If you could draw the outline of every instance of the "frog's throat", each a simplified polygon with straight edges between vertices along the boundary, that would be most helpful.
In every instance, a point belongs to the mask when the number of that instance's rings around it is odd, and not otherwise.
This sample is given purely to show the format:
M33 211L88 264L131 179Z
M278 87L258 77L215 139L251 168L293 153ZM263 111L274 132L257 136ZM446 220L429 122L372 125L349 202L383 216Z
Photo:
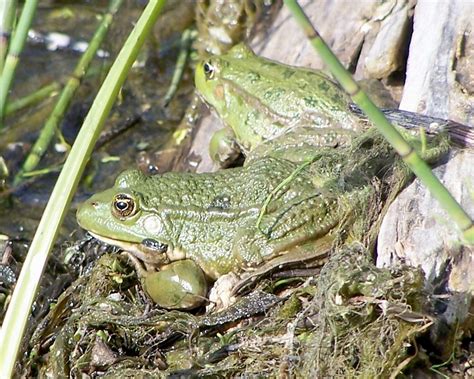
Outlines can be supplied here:
M103 236L89 231L89 233L95 238L110 245L119 247L123 250L132 254L144 262L152 264L166 264L172 261L185 259L186 255L183 250L175 248L169 244L167 251L163 253L156 252L140 243L125 241Z

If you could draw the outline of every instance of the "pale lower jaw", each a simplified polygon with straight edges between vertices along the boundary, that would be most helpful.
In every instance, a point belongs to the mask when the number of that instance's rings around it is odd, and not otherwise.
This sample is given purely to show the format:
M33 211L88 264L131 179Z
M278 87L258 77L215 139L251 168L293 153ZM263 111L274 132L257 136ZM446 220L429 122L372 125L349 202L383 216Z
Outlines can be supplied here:
M162 263L166 260L164 256L156 254L151 254L139 243L134 243L126 241L113 239L108 237L103 236L89 231L89 233L95 238L107 244L121 248L123 250L132 254L141 260L148 263Z
M126 251L133 253L135 253L137 243L133 243L125 241L119 240L114 239L97 234L89 231L89 235L90 234L95 238L107 244L114 246L116 246Z
M166 253L159 253L139 243L128 242L122 240L118 240L103 236L89 231L92 236L97 239L112 246L116 246L132 254L144 262L153 265L161 265L170 263L172 261L186 259L186 253L181 249L172 247L169 244Z

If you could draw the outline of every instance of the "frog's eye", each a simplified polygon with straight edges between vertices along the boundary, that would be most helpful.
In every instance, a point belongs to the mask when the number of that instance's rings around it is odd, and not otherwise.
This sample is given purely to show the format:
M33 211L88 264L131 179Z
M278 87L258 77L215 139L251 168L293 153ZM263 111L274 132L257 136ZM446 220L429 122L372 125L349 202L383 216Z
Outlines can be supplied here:
M203 65L204 75L205 73L206 79L208 79L209 80L214 78L215 73L216 69L214 65L209 61L210 62L205 62Z
M136 203L134 199L130 195L126 194L117 194L113 201L112 207L112 211L113 215L121 219L123 219L132 216L137 212L138 208Z

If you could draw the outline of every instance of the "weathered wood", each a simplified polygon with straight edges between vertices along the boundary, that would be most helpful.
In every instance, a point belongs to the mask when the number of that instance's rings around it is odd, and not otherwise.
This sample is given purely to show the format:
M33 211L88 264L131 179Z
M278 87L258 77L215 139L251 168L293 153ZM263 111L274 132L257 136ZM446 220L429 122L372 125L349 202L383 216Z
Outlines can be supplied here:
M223 127L221 120L217 118L214 114L210 113L202 119L194 137L188 154L187 159L194 157L199 157L199 160L196 160L196 172L209 172L218 170L219 168L212 160L208 151L209 141L214 133Z

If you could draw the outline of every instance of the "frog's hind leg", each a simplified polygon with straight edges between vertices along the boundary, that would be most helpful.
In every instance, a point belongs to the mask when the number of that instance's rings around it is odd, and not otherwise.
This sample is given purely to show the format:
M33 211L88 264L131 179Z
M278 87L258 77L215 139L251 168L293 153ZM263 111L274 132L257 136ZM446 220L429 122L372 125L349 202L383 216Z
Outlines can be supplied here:
M247 157L245 165L247 165L251 162L261 158L270 156L275 158L284 159L294 162L303 162L312 159L319 150L332 149L350 146L356 135L354 131L338 128L317 128L309 127L300 127L290 130L276 138L266 141L255 148Z
M284 270L288 270L294 268L303 269L305 273L304 276L313 275L318 272L321 266L325 264L333 247L335 239L333 235L329 234L323 237L292 249L291 253L283 255L279 255L258 267L252 270L247 270L244 274L240 275L240 280L232 287L232 294L238 294L250 287L262 277L270 275L274 272ZM302 270L297 271L301 272Z
M341 210L337 201L333 196L325 195L318 191L314 191L311 195L296 197L282 204L278 201L274 204L270 203L268 207L269 211L257 220L252 220L252 224L248 225L237 232L233 246L233 254L237 261L244 267L253 267L261 264L265 261L273 260L277 256L284 255L288 257L289 253L295 252L300 247L316 240L325 238L326 241L334 241L336 233L333 233L341 218ZM277 209L271 209L277 204Z

